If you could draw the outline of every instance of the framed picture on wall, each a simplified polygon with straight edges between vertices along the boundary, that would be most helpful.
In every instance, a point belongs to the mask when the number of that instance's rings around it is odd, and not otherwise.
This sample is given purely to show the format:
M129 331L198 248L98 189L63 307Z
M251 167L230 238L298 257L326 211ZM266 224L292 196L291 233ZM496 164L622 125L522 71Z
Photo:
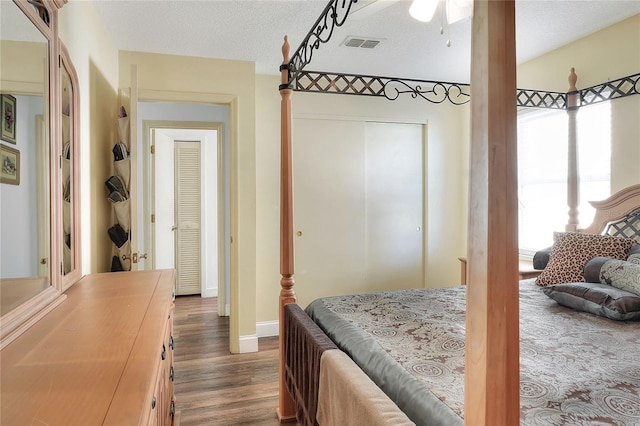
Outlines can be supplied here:
M1 135L0 139L10 143L16 144L16 97L6 94L1 94Z
M18 150L4 145L0 145L0 182L15 185L19 185L20 181L20 154Z

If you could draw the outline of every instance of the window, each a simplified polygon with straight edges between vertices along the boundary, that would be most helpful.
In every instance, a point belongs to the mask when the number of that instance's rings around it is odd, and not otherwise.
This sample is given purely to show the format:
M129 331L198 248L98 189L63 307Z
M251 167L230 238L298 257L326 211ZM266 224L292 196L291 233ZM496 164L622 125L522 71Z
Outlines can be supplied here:
M519 208L519 245L521 255L530 256L537 250L553 245L553 231L563 231L568 220L567 185L568 141L568 116L565 111L547 110L522 110L518 116L518 186ZM578 162L580 190L579 220L584 226L593 220L594 210L587 201L604 199L610 194L610 103L604 102L579 109L577 116Z
M579 221L582 226L586 226L592 222L596 211L589 203L589 201L606 199L611 193L610 189L611 173L611 113L610 102L604 102L580 108L577 117L577 128L580 188L579 209Z

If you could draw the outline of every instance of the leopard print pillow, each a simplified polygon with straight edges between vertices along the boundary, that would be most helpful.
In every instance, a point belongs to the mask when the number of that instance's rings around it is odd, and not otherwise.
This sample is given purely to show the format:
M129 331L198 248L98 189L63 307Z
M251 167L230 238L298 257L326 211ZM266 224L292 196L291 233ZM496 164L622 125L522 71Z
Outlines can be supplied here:
M595 257L605 257L622 260L626 260L630 249L634 243L634 239L583 233L568 232L564 233L554 232L554 243L548 264L535 281L536 285L544 286L563 283L584 282L583 269L588 260Z

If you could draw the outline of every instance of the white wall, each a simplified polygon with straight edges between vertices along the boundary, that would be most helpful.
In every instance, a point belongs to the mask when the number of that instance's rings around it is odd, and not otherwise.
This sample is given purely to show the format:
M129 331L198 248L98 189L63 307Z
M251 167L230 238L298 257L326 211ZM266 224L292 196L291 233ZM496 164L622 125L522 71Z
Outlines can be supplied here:
M0 199L2 204L0 208L0 251L2 255L0 261L0 277L7 278L38 276L38 225L37 181L36 174L37 168L36 115L43 115L43 97L16 95L16 145L2 141L3 145L18 150L20 155L20 185L13 185L4 183L0 184Z

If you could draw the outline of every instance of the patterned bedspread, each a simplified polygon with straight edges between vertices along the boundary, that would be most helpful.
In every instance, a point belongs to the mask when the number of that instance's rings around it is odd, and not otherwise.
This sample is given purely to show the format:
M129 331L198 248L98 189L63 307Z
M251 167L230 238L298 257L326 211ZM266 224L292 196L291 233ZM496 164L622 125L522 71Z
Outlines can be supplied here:
M417 424L461 424L463 412L466 286L444 289L421 289L332 297L316 300L306 309L309 314L343 351L347 352L403 410L408 407L408 416ZM521 425L610 425L623 426L640 425L640 323L615 321L563 307L545 296L532 280L524 280L520 284ZM420 394L419 400L427 402L427 408L416 407L403 401L407 396ZM401 387L409 385L412 390L404 395ZM429 388L417 392L416 383ZM352 341L360 341L352 347Z

